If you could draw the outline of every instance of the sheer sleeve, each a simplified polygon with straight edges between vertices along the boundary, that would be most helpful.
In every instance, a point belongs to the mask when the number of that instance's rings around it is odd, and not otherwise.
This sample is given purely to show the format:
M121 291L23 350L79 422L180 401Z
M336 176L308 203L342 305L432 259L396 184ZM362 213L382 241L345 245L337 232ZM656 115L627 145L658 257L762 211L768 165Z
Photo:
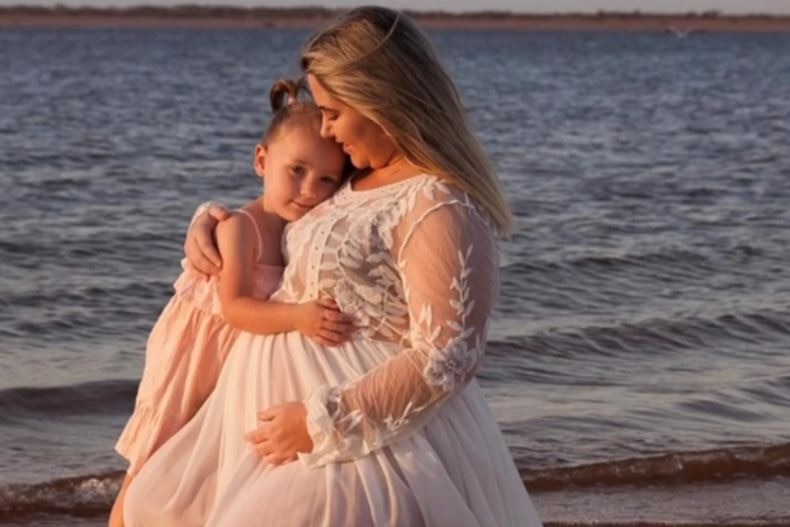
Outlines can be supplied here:
M474 376L485 346L487 322L498 292L498 265L493 231L468 200L455 199L435 204L407 217L396 230L397 262L409 311L408 345L385 363L356 380L339 386L320 386L305 401L308 410L307 426L314 443L313 452L300 455L300 460L309 466L320 466L330 462L354 459L411 434L427 422L445 402L459 392Z

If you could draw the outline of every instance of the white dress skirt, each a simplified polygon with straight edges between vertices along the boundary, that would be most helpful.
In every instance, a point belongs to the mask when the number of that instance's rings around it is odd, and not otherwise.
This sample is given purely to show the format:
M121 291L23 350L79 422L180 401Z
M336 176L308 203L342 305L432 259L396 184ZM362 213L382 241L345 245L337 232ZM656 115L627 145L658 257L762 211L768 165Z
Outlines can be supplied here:
M332 295L344 312L354 315L359 329L352 341L338 347L324 347L296 332L266 336L242 333L231 348L216 387L197 415L150 458L127 491L124 514L127 527L376 526L538 526L542 525L474 375L484 351L486 324L497 295L498 267L491 226L464 193L432 176L423 175L371 191L354 191L349 183L287 230L284 250L288 263L281 288L272 299L293 302ZM297 461L277 466L264 463L244 437L258 427L257 413L287 401L304 401L308 411L307 424L315 448Z

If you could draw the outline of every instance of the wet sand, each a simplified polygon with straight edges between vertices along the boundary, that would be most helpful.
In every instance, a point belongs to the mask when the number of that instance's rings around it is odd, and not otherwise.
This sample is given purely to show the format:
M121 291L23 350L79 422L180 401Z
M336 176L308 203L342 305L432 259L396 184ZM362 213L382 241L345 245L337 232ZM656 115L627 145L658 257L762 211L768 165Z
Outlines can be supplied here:
M578 489L570 488L544 493L530 493L546 527L787 527L790 523L790 512L787 505L790 501L790 478L777 477L767 480L744 479L715 483L671 486L653 485L645 487L618 486ZM14 525L33 527L52 527L66 525L85 527L97 527L106 525L106 513L94 507L85 510L80 514L63 514L56 511L36 513L7 518ZM8 524L0 520L0 525Z

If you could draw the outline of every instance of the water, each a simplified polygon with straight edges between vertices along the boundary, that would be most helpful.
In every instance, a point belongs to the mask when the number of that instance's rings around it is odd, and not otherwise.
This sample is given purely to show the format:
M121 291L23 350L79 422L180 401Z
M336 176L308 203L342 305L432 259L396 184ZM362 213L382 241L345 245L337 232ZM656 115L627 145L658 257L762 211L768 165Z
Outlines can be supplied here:
M493 322L489 350L479 377L543 519L559 526L597 523L779 525L790 523L790 165L790 34L703 34L684 40L648 33L556 33L443 31L430 34L463 93L473 122L505 184L520 227L503 246L502 294ZM111 448L131 410L148 331L169 296L177 273L184 228L195 205L211 197L235 205L259 192L250 157L267 120L266 93L274 78L296 74L296 53L308 32L298 30L0 29L0 363L0 522L31 525L101 525L124 465Z

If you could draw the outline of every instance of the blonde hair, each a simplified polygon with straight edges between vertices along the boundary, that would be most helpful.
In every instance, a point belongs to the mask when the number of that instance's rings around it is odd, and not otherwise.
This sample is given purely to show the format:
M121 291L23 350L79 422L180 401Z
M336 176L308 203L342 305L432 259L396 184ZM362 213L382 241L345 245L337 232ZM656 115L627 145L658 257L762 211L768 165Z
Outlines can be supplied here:
M410 18L397 11L380 7L360 7L345 13L334 23L311 38L302 53L301 66L305 74L312 74L331 95L351 106L384 129L407 160L426 172L448 179L469 194L490 216L501 236L512 232L512 214L505 198L500 181L490 164L483 148L471 132L459 95L450 77L441 65L429 40Z

